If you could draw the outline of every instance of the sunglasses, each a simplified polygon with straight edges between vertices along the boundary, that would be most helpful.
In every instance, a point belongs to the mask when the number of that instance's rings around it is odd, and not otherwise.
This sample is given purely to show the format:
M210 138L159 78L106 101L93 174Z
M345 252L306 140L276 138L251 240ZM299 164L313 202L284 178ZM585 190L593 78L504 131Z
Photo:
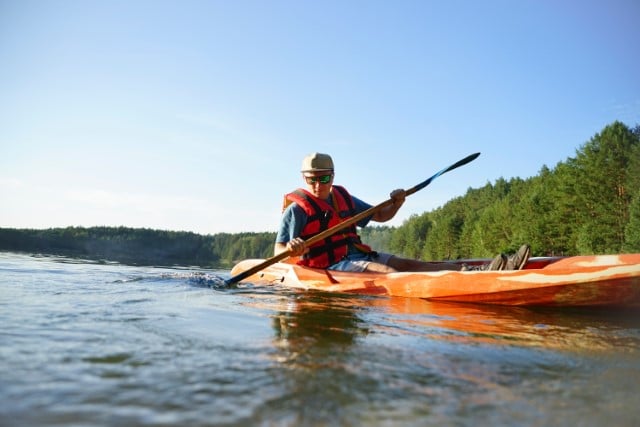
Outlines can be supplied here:
M311 185L312 184L316 184L314 183L318 182L321 184L328 184L331 180L333 176L332 174L327 174L329 175L315 176L305 176L306 183Z

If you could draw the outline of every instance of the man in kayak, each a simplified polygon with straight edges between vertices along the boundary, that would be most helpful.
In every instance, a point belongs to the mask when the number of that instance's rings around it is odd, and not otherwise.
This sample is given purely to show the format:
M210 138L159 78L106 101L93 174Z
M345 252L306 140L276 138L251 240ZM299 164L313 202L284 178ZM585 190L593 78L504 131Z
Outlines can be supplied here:
M286 195L284 208L276 239L274 250L275 255L288 250L292 256L300 256L299 264L311 267L343 271L361 272L426 271L451 270L520 270L529 259L530 249L528 245L523 245L516 254L509 257L500 253L491 263L478 267L468 267L453 263L429 262L403 258L390 254L377 252L362 243L355 225L342 229L325 239L310 246L304 242L311 237L334 226L347 219L372 207L372 206L349 194L344 187L333 185L334 167L332 159L328 154L312 153L303 159L301 170L305 186ZM363 228L371 220L378 222L385 222L393 218L404 202L406 195L404 190L398 189L391 192L390 197L393 202L376 211L371 217L362 220L356 225Z

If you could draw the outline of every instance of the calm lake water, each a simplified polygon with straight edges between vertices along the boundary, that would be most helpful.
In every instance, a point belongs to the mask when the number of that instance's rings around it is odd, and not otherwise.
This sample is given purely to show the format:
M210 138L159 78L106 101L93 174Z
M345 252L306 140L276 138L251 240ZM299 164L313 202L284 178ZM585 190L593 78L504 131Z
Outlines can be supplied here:
M640 418L640 312L547 310L434 303L416 299L350 296L244 285L231 289L220 289L221 278L229 277L228 271L139 267L0 253L0 426L203 426L207 425L286 426L424 426L428 425L603 426L637 426Z

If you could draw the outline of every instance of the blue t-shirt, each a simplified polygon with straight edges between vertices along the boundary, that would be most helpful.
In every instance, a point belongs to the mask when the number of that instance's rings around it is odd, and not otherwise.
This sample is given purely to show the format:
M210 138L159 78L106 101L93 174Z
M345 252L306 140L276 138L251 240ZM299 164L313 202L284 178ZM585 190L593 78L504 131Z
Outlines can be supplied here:
M299 237L307 222L307 216L303 209L298 204L294 202L287 207L283 213L276 238L276 243L286 243L296 237ZM358 214L372 207L372 206L355 197L351 196L355 205L355 214ZM359 227L365 227L371 219L371 217L367 217L355 224ZM331 204L331 199L329 199L327 203ZM349 251L351 253L351 247Z

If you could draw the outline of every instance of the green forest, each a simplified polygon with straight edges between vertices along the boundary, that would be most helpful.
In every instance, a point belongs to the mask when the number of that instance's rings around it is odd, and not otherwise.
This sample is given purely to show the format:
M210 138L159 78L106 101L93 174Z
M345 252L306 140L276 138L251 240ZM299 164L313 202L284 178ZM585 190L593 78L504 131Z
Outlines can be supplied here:
M469 189L465 195L451 200L438 209L411 218L391 234L390 246L394 251L413 257L427 259L451 259L473 257L489 257L500 252L511 252L524 243L529 243L535 256L605 254L640 251L640 125L632 129L620 122L614 122L593 137L576 151L576 155L550 168L544 165L536 176L526 179L515 178L508 180L500 179L481 188Z
M576 150L575 156L560 162L552 168L543 165L537 175L529 178L499 179L480 188L469 188L465 194L432 211L410 217L400 227L370 226L360 230L363 240L378 250L426 260L491 257L500 252L512 252L523 243L530 243L533 256L604 254L640 251L640 125L633 128L617 121L607 126ZM43 230L0 228L0 250L48 254L145 265L177 265L227 268L240 260L248 258L267 258L273 255L274 232L201 235L194 233L120 227L68 227Z

